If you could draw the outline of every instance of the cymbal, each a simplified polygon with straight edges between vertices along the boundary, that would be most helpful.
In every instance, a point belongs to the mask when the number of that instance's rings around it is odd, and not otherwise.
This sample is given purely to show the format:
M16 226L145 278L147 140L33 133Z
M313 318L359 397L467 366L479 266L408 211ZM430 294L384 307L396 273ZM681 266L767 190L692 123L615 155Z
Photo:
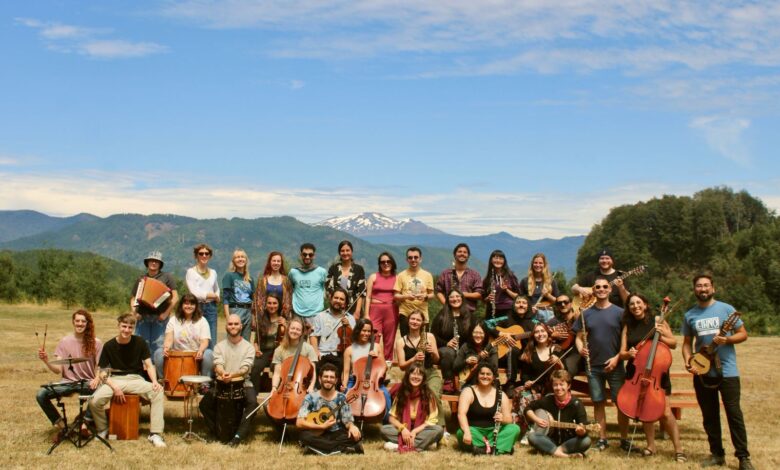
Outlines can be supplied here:
M90 360L87 358L75 357L77 358L66 358L49 361L49 364L54 365L68 365L86 362Z

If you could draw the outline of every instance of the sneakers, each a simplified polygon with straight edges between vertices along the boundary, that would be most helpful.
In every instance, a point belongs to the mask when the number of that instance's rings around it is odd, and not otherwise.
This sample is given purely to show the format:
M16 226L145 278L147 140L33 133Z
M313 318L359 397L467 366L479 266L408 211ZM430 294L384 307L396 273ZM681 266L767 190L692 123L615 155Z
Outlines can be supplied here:
M108 429L104 430L97 433L97 437L98 436L104 440L106 440L108 436Z
M595 443L594 448L599 451L604 451L609 445L607 439L600 439Z
M749 457L744 457L739 459L739 470L756 470L753 466Z
M528 435L526 434L525 434L520 441L520 445L527 446L529 445Z
M709 458L701 462L701 467L706 468L706 467L721 466L725 466L725 456L721 455L717 455L711 454Z
M398 444L394 442L386 441L383 446L384 450L391 452L396 452L398 449Z
M157 434L150 434L148 438L148 441L158 448L163 448L167 447L161 435Z

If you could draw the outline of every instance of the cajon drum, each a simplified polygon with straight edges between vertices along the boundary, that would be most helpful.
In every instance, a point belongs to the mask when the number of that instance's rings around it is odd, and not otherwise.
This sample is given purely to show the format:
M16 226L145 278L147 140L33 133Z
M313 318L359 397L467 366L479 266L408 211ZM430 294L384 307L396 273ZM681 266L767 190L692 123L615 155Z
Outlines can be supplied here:
M139 436L140 403L138 395L125 394L126 403L118 403L112 399L109 411L109 436L116 436L116 440L137 440Z

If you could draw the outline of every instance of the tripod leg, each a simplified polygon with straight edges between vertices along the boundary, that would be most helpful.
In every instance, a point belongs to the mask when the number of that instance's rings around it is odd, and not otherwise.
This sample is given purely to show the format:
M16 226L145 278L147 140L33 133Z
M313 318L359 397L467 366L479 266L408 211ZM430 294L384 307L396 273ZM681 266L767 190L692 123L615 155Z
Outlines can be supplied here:
M284 441L286 430L287 424L285 421L284 425L280 442L279 449L279 454L281 454L282 450L282 446Z

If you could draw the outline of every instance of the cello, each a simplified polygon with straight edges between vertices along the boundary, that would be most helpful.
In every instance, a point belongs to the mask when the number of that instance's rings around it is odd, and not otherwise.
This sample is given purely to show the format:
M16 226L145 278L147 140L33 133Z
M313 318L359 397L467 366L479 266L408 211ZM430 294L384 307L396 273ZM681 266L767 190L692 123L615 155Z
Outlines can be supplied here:
M661 376L668 371L672 363L672 357L670 349L666 344L660 341L660 332L656 327L651 343L646 339L637 345L637 353L634 359L635 369L634 376L626 380L618 394L616 406L623 414L632 419L648 423L658 421L664 414L666 403L665 391L661 386ZM662 322L669 311L669 298L665 296L660 321ZM644 370L638 367L644 363Z
M314 367L309 359L300 355L305 339L303 333L300 338L294 355L285 359L281 364L281 380L277 387L273 388L265 409L267 416L278 422L295 422L298 413L314 375Z
M375 333L372 331L368 356L356 360L353 367L356 380L354 385L347 393L352 413L355 418L361 418L362 422L380 419L384 416L386 405L385 396L380 387L381 381L385 375L387 367L385 361L371 355L375 342Z

